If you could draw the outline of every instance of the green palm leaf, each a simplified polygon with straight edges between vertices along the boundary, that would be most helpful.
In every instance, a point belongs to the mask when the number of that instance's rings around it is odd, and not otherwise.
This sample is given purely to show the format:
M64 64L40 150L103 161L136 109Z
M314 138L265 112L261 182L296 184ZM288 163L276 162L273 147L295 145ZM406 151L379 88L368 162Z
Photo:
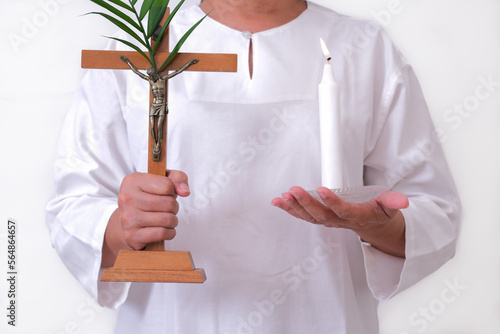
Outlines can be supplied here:
M169 0L144 0L139 14L135 7L138 0L128 0L129 4L125 3L124 0L90 0L94 3L107 10L115 16L100 12L91 12L86 14L94 14L102 16L140 43L140 45L123 39L112 37L107 37L129 46L141 54L151 64L153 68L157 69L154 56L155 56L159 43L154 44L156 45L152 49L149 40L160 23L168 7ZM207 14L186 32L178 42L167 59L158 71L162 71L173 59L177 54L184 43L199 24L206 18ZM173 18L185 1L181 0L168 17L160 32L158 40L160 41ZM147 32L142 22L148 14L148 19ZM141 45L147 49L149 56L141 49ZM140 37L133 29L139 32L144 37ZM130 11L132 15L125 12ZM135 16L135 20L130 16ZM120 10L122 7L125 11Z
M131 29L125 24L114 17L104 13L98 12L91 12L87 14L95 14L100 15L104 17L117 26L132 37L138 41L148 49L148 45Z
M139 25L132 19L129 16L118 9L114 7L110 4L102 0L90 0L93 2L106 9L113 14L114 14L120 18L125 21L136 29L140 31L141 29ZM127 7L123 7L131 11L133 9L132 8L117 0L109 0L116 4L121 3L119 4Z
M160 23L165 13L168 6L169 0L155 0L149 12L148 20L147 37L148 38L150 38Z
M130 11L132 11L132 7L123 2L124 1L118 0L108 0L113 3L114 3L119 6L124 8Z
M185 1L186 0L181 0L179 3L170 14L163 26L157 39L159 41L161 41L162 38L164 33L168 27L171 21L176 14L177 12ZM156 43L153 49L153 53L156 53L157 48L159 44L160 43Z
M166 60L162 65L158 71L159 72L161 72L173 59L177 54L179 50L184 43L190 35L197 27L207 16L209 14L207 14L203 17L185 33L182 37L178 42L167 59Z
M143 5L142 5L139 17L140 21L142 21L149 11L155 0L144 0Z
M124 44L132 48L138 52L145 58L147 59L150 64L154 67L154 65L151 61L151 60L147 55L146 53L142 51L139 47L130 42L119 38L106 36L105 37L115 40Z

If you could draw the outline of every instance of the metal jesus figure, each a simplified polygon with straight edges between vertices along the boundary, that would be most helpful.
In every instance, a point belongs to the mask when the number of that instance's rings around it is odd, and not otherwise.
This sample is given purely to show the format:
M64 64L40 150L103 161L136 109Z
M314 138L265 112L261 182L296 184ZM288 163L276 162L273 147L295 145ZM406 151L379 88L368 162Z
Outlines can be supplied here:
M194 64L198 63L198 59L193 59L175 71L165 76L160 76L156 69L152 67L147 70L147 75L142 73L130 62L128 58L121 56L120 59L128 65L132 71L143 79L149 82L153 96L153 99L150 108L149 117L150 123L151 135L154 140L153 155L153 161L160 161L161 151L161 143L163 140L163 133L165 117L168 113L168 108L166 103L165 86L165 81L181 73ZM155 118L157 118L156 134L155 131Z

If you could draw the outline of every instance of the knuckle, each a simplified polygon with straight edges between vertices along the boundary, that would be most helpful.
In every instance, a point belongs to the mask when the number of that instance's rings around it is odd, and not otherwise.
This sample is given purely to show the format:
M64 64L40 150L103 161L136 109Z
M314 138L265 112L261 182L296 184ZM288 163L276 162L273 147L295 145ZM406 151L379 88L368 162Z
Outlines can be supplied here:
M139 250L143 249L146 245L147 244L138 241L137 242L133 242L128 246L130 247L134 250Z
M160 180L161 178L161 181L159 181L164 183L162 184L168 185L172 185L175 179L175 176L172 176L172 173L167 173L167 175L165 176L161 176L157 179Z
M349 219L350 215L350 211L344 208L341 208L335 211L335 212L337 216L341 219L345 220Z
M122 186L127 186L136 182L139 177L139 173L135 172L136 173L132 173L125 176L122 181Z
M318 222L322 224L326 224L331 222L332 218L332 212L328 209L324 209L326 210L321 210L315 213L314 215L314 219Z
M329 223L330 220L329 217L326 216L328 215L320 214L315 217L315 219L316 221L321 224L325 224Z
M158 183L161 188L163 193L169 195L174 195L176 194L175 189L174 182L173 184L172 180L167 177L163 177L161 183Z
M179 210L179 204L177 200L173 197L168 197L168 206L169 210L167 211L174 213L172 214L177 214Z
M170 228L174 228L178 226L178 220L177 216L173 214L169 214L166 218L165 221L165 227Z
M357 225L362 228L367 227L369 225L369 221L365 220L359 220L358 222L357 220Z
M176 234L176 230L172 228L170 229L165 229L164 235L163 236L164 240L171 240L175 238Z
M122 181L122 186L128 184L134 176L133 174L129 174L125 176Z
M188 178L187 174L181 171L177 170L170 170L167 177L173 181L185 182L189 179Z
M123 231L123 235L126 242L126 243L132 247L133 241L135 234L135 232L131 230L127 229L124 229Z
M120 191L118 197L118 205L122 207L125 206L130 205L131 201L132 203L133 198L128 192L124 191Z
M135 214L130 210L122 210L120 216L123 229L124 228L129 228L132 226L135 219Z

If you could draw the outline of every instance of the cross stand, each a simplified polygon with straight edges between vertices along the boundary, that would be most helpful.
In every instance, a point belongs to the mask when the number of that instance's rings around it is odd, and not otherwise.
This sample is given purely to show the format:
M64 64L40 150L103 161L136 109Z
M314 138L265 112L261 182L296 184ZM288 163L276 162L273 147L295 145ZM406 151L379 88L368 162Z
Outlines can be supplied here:
M122 250L120 251L113 267L104 270L100 281L143 282L202 283L207 279L204 270L200 268L195 268L191 255L189 251L165 251L164 242L149 243L143 251ZM166 75L167 71L178 69L192 59L199 59L198 63L191 66L186 70L195 71L237 72L237 55L228 54L178 53L169 65L159 75ZM129 69L128 65L120 60L120 56L125 56L140 70L147 70L150 66L149 62L137 52L131 51L104 51L82 50L82 68L97 69ZM154 139L149 135L148 173L166 176L166 117L164 127L164 140L161 150L160 161L153 161L153 153ZM155 59L157 63L161 64L166 60L169 54L168 49L168 27L158 47ZM165 83L165 98L167 104L167 85L168 79ZM168 9L163 19L162 25L168 16Z

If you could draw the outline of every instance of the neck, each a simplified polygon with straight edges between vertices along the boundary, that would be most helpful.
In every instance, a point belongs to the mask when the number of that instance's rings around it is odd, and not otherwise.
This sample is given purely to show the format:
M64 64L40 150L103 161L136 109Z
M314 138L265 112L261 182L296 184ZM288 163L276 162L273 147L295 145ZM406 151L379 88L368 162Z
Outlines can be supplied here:
M301 14L307 7L305 0L202 0L200 7L205 13L210 13L211 18L233 29L254 33L274 28L290 22Z

